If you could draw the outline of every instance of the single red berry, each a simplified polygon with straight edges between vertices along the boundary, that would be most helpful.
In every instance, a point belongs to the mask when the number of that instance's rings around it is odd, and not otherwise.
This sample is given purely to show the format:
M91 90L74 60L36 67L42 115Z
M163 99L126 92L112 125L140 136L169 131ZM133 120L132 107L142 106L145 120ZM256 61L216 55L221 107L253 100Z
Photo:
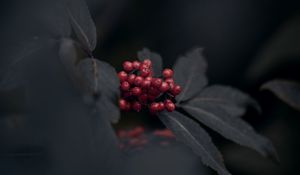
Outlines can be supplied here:
M140 76L136 76L135 81L134 79L134 84L137 86L142 86L140 85L144 82L144 78Z
M158 91L160 90L152 86L150 88L149 86L148 92L150 95L157 96L162 92Z
M176 95L180 94L181 90L181 87L179 85L175 85L172 89L171 92L172 94L176 96Z
M135 87L131 89L131 92L133 96L139 96L142 92L141 88L137 87Z
M159 89L161 92L165 92L168 91L170 87L168 83L164 82L163 81Z
M153 87L159 88L160 87L162 83L162 79L158 78L153 78L151 84Z
M145 80L141 83L141 87L145 89L149 88L151 85L151 81L147 80Z
M126 72L124 71L120 71L118 74L118 75L120 82L126 81L128 76Z
M149 77L145 77L145 80L150 81L152 81L152 77L148 76Z
M172 90L175 86L174 81L173 83L169 83L170 90L172 91Z
M122 110L126 110L126 106L127 104L126 100L122 99L120 99L119 102L119 108Z
M141 94L138 98L140 102L144 104L147 103L148 95L146 94Z
M165 109L169 112L171 112L175 110L175 104L172 102L167 103L165 105Z
M134 84L134 83L136 76L135 74L130 74L127 79L127 80L130 84Z
M132 64L134 69L139 69L141 64L139 61L133 61L133 63Z
M151 102L149 109L151 113L154 113L158 111L159 109L159 103L153 102L152 104Z
M141 110L141 103L140 103L136 101L137 102L133 102L132 105L132 109L138 112Z
M167 68L163 70L162 74L164 78L171 78L173 75L173 71L171 69Z
M163 111L165 108L165 106L163 102L159 102L158 110L161 111Z
M151 60L149 59L145 59L143 62L144 65L150 67L152 64Z
M123 64L123 69L127 72L129 72L133 70L133 66L132 62L128 61L125 61Z
M169 84L172 84L170 83L174 84L174 82L173 78L168 78L164 80L166 81L165 82Z
M120 88L122 91L128 91L130 88L130 84L126 81L125 81L121 83Z
M174 103L169 99L165 99L164 104L166 105L168 103Z
M151 73L151 69L149 68L140 68L140 76L145 77L149 76Z

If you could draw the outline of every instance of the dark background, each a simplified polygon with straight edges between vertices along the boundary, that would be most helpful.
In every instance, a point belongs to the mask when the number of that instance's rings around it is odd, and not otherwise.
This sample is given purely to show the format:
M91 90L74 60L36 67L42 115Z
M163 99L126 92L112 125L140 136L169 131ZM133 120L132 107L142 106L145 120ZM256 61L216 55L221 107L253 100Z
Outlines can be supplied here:
M146 0L87 0L93 18L97 26L98 40L95 56L110 63L119 70L122 62L127 59L132 60L136 58L136 52L145 46L162 55L165 66L170 67L178 56L182 55L192 48L199 46L205 48L204 52L208 63L208 75L210 83L230 85L240 89L252 95L260 103L263 110L262 116L250 110L243 118L260 132L270 138L278 151L281 161L279 165L262 157L253 151L234 144L211 132L214 141L223 153L226 165L233 174L298 174L300 162L299 139L300 113L284 104L268 92L262 92L258 89L264 82L276 78L281 78L300 81L300 5L299 1L246 0L242 1L234 0L223 1L199 0L174 0L170 1ZM33 143L39 143L42 136L42 145L48 145L54 142L61 142L61 144L55 143L54 155L69 149L74 143L81 144L74 151L86 149L84 142L78 138L66 140L62 136L60 141L57 137L66 132L65 125L69 122L68 118L64 118L64 122L59 118L53 121L52 114L66 116L61 111L66 104L61 102L55 97L59 97L68 102L74 103L66 115L79 115L77 110L82 112L89 109L73 107L82 105L76 103L76 93L70 92L66 93L66 88L70 86L60 75L61 69L53 64L60 81L49 75L47 91L41 90L43 95L47 97L54 94L41 108L47 108L48 113L40 110L38 123L33 116L30 123L34 126L28 126L32 131L27 129L19 130L13 128L20 119L10 119L15 106L22 102L15 92L1 93L0 129L1 133L0 148L0 153L22 151L28 152L46 149L42 146L32 147ZM32 36L39 35L47 35L47 28L39 24L39 11L51 6L51 1L45 4L34 0L24 1L0 1L0 24L1 28L0 51L0 69L2 74L9 59L20 50L19 45ZM0 174L41 174L51 161L45 158L16 160L19 158L3 156L0 160ZM149 129L160 127L158 121L136 114L125 114L115 128L127 128L142 125ZM52 63L46 63L42 60L29 64L33 67L38 66L47 75ZM76 173L68 170L68 166L59 167L59 160L55 169L47 172L66 174ZM69 129L76 129L82 121L80 117L70 118L73 124ZM92 153L82 153L82 157L94 162L97 157ZM83 133L70 131L70 135L78 134L85 138L94 132L92 131ZM31 137L42 130L46 132L42 135ZM41 78L41 82L35 82L39 87L46 78ZM82 173L92 174L92 170L87 172L82 167ZM53 129L46 130L41 123ZM45 120L40 118L41 114L46 115ZM46 123L47 119L51 120L53 125ZM60 123L58 130L52 128ZM50 11L49 18L53 15L58 15ZM50 57L48 53L39 57ZM101 152L96 152L98 156L103 157ZM104 172L101 165L97 170ZM148 156L144 159L156 159ZM65 158L60 158L61 162L65 162ZM8 126L12 120L13 127ZM183 161L179 159L174 165ZM32 141L28 141L26 137L30 137ZM70 169L75 165L70 163ZM93 165L83 165L87 168Z

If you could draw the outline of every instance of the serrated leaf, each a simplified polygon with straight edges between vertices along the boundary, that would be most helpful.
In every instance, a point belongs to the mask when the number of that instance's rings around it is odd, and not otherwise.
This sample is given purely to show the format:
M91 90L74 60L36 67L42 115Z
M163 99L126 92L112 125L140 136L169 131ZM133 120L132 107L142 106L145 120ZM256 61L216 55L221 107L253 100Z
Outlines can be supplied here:
M152 62L153 75L156 77L157 77L161 76L162 72L162 65L163 67L162 59L160 55L154 52L151 52L148 48L144 48L143 50L138 52L138 58L141 62L142 61L146 59L150 59Z
M292 107L300 111L300 84L295 82L284 80L275 80L268 82L263 85L262 85L261 89L264 90L268 90L272 92L280 99Z
M176 62L173 68L174 68L174 82L182 87L182 91L176 98L178 104L182 101L188 100L193 97L198 93L202 90L201 89L207 85L207 79L205 74L207 67L207 65L204 58L202 54L203 49L199 48L198 48L189 52L184 56L180 57Z
M266 157L270 157L278 160L277 154L271 142L266 138L256 133L254 129L248 124L241 119L236 117L233 117L227 114L225 110L216 106L209 104L201 103L203 104L195 103L192 100L187 103L183 105L183 109L196 119L212 129L219 133L226 138L231 140L241 145L249 147L256 150L261 154Z
M202 104L207 105L212 105L223 109L227 114L231 116L238 117L243 116L246 111L247 107L250 106L254 107L257 111L261 111L259 104L252 98L248 95L238 90L228 86L217 85L213 85L205 88L194 98L190 101L192 103L197 106L201 106Z
M230 173L226 170L221 154L212 142L210 137L205 130L200 127L197 123L180 113L175 111L171 113L163 112L159 115L160 120L173 132L178 140L181 141L191 148L197 155L201 157L202 162L206 165L212 168L222 175L229 175Z
M97 40L96 26L95 25L92 19L88 8L86 3L82 0L68 0L66 7L69 18L73 29L78 39L85 48L86 49L91 52L92 51L96 48Z
M114 68L110 65L109 64L99 60L92 58L87 58L79 62L78 67L79 73L81 76L82 81L85 93L92 96L100 96L99 102L96 102L97 104L100 103L105 106L116 105L116 101L118 98L120 93L119 88L119 80L117 76L117 74ZM116 122L119 118L119 116L112 116L114 117L109 119L113 122ZM110 104L109 105L107 101L104 100L109 100L110 102L115 104ZM111 108L111 111L112 110L116 110L114 109L120 110L117 108ZM119 114L115 111L114 112L115 114ZM112 111L109 112L112 113Z

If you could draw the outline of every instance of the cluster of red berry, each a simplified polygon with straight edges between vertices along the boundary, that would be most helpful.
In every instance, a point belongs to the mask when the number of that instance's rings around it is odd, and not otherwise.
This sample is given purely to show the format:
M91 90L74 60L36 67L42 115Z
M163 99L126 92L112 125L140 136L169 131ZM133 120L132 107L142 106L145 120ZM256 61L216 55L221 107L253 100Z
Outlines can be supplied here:
M118 74L120 81L121 99L119 101L119 105L120 109L126 111L133 110L138 112L144 107L148 108L151 113L154 113L162 111L166 109L167 111L172 112L175 108L174 100L175 96L181 92L181 87L175 84L173 78L173 71L170 69L164 69L162 73L162 78L158 78L152 77L152 63L150 59L146 59L142 62L136 61L131 62L126 60L123 64L123 71L120 71Z

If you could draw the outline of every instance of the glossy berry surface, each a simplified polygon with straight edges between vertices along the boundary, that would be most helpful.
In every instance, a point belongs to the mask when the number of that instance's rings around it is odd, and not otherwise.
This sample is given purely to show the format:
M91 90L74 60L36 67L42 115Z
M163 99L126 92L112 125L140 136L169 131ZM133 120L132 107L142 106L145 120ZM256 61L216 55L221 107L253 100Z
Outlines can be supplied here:
M127 61L126 60L123 64L123 69L127 72L129 72L133 70L133 64L131 62Z
M152 77L152 62L148 58L143 61L137 61L129 62L131 61L126 61L122 64L123 70L118 73L118 75L120 82L121 99L119 101L119 105L120 109L124 111L128 111L132 110L138 112L146 108L150 113L154 114L165 110L169 112L174 111L176 107L174 103L176 97L181 91L181 87L175 84L173 78L173 70L168 68L164 69L161 77Z
M173 75L173 71L172 70L167 68L168 69L164 69L162 73L163 77L166 78L171 78Z

